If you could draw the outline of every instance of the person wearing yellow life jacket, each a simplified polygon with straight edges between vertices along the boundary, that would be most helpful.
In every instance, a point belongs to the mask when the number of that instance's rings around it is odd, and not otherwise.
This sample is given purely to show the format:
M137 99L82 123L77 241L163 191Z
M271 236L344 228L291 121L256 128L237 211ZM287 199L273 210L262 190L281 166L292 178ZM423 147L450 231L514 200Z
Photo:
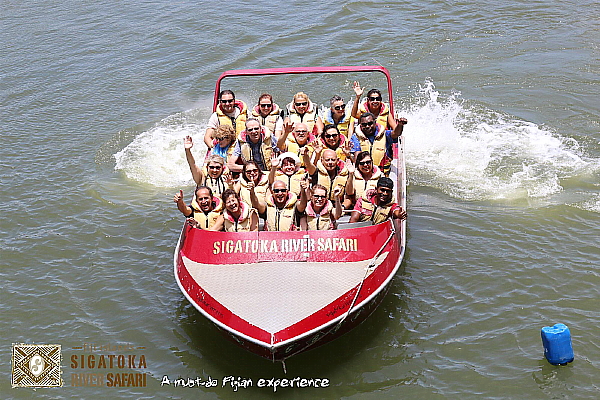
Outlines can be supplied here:
M214 231L237 232L258 231L258 215L256 210L241 200L238 194L232 189L227 189L222 195L222 201L224 205L223 213L219 216L214 224L210 229Z
M228 168L233 172L240 173L242 170L244 163L250 160L254 160L258 165L262 171L267 171L271 169L271 159L273 154L277 154L276 141L269 130L261 126L259 121L253 118L246 120L246 128L241 134L237 142L232 154L228 160Z
M285 182L277 180L271 185L271 193L268 194L265 202L259 201L254 190L252 183L250 183L250 189L252 206L257 209L260 215L265 215L264 231L288 231L297 230L298 225L296 213L303 213L306 207L307 200L305 191L302 191L299 202L297 196L288 190Z
M353 186L355 194L353 199L353 203L359 198L364 197L364 194L369 190L374 189L379 178L384 176L380 169L377 166L373 165L373 160L369 152L364 151L357 154L355 163L354 182Z
M396 125L395 117L390 111L389 105L382 101L381 91L377 89L371 89L367 94L366 102L360 103L360 99L365 89L360 87L359 83L356 81L352 84L356 95L351 114L356 119L366 112L372 113L375 117L377 123L381 125L386 129L395 129Z
M305 162L307 167L307 171L311 178L313 185L317 184L323 186L329 194L329 200L335 200L335 196L337 192L341 193L342 197L346 195L345 206L350 207L352 203L352 199L354 195L354 176L355 168L350 159L345 163L341 161L333 150L329 149L325 149L320 155L315 166L311 159L305 155Z
M217 155L222 157L226 160L230 157L234 150L237 136L235 132L231 126L227 125L219 125L214 133L215 137L213 140L213 148L208 151L207 155Z
M274 183L276 180L280 180L286 183L288 189L297 196L300 196L301 190L300 181L306 177L306 172L301 166L300 160L298 156L290 152L286 152L277 157L272 159L271 164L271 169L269 173L268 178L270 184Z
M212 113L209 119L204 138L204 142L210 150L213 146L213 141L217 127L220 125L231 125L238 136L244 130L245 122L248 116L248 110L246 105L243 101L235 99L235 94L230 90L224 90L219 93L219 104L215 112Z
M323 127L323 122L318 113L316 104L310 101L308 95L303 92L299 92L294 95L292 102L287 105L284 111L285 116L284 119L284 124L287 120L293 124L300 123L305 123L308 127L309 132L316 136L321 134Z
M306 192L306 196L311 198L310 199L303 214L300 219L300 226L301 230L331 230L336 229L336 220L343 214L342 206L340 198L343 196L343 190L337 188L333 195L335 202L335 207L329 199L327 190L324 186L317 184L310 189L306 183L303 188Z
M183 192L181 189L174 197L174 202L176 203L179 210L188 220L193 227L206 230L213 226L220 214L221 206L221 200L218 198L213 196L211 189L205 186L199 186L195 192L195 198L197 202L197 207L192 204L186 206L183 200Z
M330 100L330 107L326 112L323 118L324 128L324 132L326 126L331 125L335 126L340 134L342 134L345 138L349 139L352 135L354 128L354 119L351 114L346 112L346 105L341 97L335 94Z
M393 145L402 133L403 127L407 122L406 118L401 118L396 120L397 124L394 130L385 130L382 125L376 124L375 117L372 113L366 112L361 115L359 119L359 124L356 128L351 140L352 147L351 151L355 154L361 151L368 151L372 158L375 165L379 166L386 175L388 175L393 157Z
M255 161L249 160L244 164L241 176L237 183L234 186L234 190L239 193L242 200L247 204L251 204L249 185L251 181L254 189L259 200L265 202L266 194L269 188L268 176L262 172Z
M258 103L252 110L251 113L252 117L258 119L261 125L266 127L277 139L281 136L283 125L283 118L281 117L282 111L278 105L273 100L272 95L264 93L259 96Z
M320 137L310 143L309 147L314 153L313 159L318 160L323 149L329 149L335 151L339 159L343 161L350 160L352 159L350 140L343 135L341 135L337 127L331 124L326 125Z
M364 198L359 198L351 215L350 222L356 222L371 221L374 225L385 221L389 218L401 219L405 219L407 215L405 210L395 202L393 200L393 189L394 185L392 179L383 177L378 180L375 190L369 190Z
M233 182L227 180L228 172L225 165L225 161L221 156L215 155L208 155L205 160L205 166L201 168L196 164L195 159L191 151L193 144L193 139L189 136L184 137L184 146L186 157L193 179L197 186L202 186L204 185L210 187L213 192L216 196L220 196L225 189L232 187ZM194 198L192 204L196 205Z
M306 124L300 123L293 124L287 120L283 125L283 132L277 142L277 147L283 152L288 152L296 154L296 156L301 157L301 150L306 147L312 155L312 148L310 145L316 138L310 133ZM304 168L304 162L300 157L301 167Z

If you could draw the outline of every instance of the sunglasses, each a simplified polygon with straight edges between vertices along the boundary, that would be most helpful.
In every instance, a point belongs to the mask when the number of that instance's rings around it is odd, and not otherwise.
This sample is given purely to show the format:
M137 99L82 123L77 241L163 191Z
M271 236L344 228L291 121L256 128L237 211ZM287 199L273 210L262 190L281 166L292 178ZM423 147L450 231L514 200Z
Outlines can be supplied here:
M319 195L313 194L313 197L316 199L324 199L327 197L324 195Z
M363 127L369 127L373 125L374 123L374 121L371 121L367 122L361 123L359 124Z
M337 111L344 110L346 106L346 105L347 104L343 104L338 106L333 107L334 109L335 110L339 110Z
M246 173L249 174L258 173L259 170L257 169L253 169L251 170L246 170Z
M307 106L308 104L308 102L297 102L296 101L295 106Z
M222 141L230 138L226 137L220 137L216 139L218 140L216 141Z
M259 106L263 108L267 108L272 107L273 104L269 103L270 104L259 104Z
M214 166L216 165L209 165L208 168L211 169L220 169L223 167L219 165Z
M368 160L366 161L362 161L358 163L359 165L363 166L372 164L372 160Z
M249 132L259 131L260 129L260 127L255 127L253 128L247 128L246 131Z
M306 130L296 130L295 133L308 133L308 131Z
M382 97L381 96L378 96L374 97L369 97L369 100L372 101L381 101L382 99Z
M325 134L324 137L327 138L334 138L339 136L339 134L335 133L337 134Z
M273 192L276 193L284 193L288 191L288 189L273 189Z
M223 104L227 104L235 102L234 101L234 99L222 99L219 101Z
M381 192L386 193L392 193L392 189L380 187L378 188Z

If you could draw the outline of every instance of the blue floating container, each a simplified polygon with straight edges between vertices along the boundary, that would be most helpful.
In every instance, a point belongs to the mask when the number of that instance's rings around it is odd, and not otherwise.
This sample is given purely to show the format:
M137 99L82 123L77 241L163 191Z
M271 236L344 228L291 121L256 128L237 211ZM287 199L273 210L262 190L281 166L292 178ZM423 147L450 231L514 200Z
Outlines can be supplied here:
M544 355L549 362L554 365L565 365L574 360L574 354L572 346L571 335L568 327L565 324L559 323L550 328L549 326L541 328L541 335L544 348Z

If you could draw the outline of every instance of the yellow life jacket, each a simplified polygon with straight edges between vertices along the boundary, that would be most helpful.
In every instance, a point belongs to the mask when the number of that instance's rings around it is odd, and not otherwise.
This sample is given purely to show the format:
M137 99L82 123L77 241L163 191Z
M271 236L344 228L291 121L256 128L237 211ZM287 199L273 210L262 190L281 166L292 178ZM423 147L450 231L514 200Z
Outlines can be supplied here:
M266 217L264 229L267 231L289 231L296 230L295 218L297 197L294 193L289 193L287 202L282 209L276 207L273 200L272 195L267 196L266 201L267 206L266 213Z
M390 129L388 124L389 106L387 103L381 102L382 106L378 114L372 110L368 109L367 102L366 100L359 105L359 114L361 115L366 112L370 112L376 116L376 123L382 125L386 129Z
M265 171L269 171L271 168L271 158L273 151L272 144L273 138L273 134L268 130L261 128L261 138L260 151L263 164L265 167ZM240 133L240 139L241 155L244 162L251 160L253 160L251 146L247 143L246 138L246 132L245 130Z
M260 113L259 105L256 105L253 109L251 114L255 118L262 124L260 125L267 127L271 133L275 133L275 127L278 119L280 118L281 110L277 104L273 103L273 107L271 112L264 118Z
M225 114L222 110L220 105L218 106L216 111L219 121L219 125L228 125L233 127L236 134L239 138L241 132L245 130L245 125L247 117L248 112L246 104L240 100L235 100L235 107L240 111L239 115L235 117L231 117Z
M217 178L213 178L208 174L208 170L206 166L202 167L203 174L203 178L199 184L198 182L198 186L205 186L210 187L212 191L214 196L220 197L223 192L228 188L223 175L227 173L227 168L224 169L222 174Z
M191 217L198 222L198 226L200 229L207 230L214 225L217 219L220 215L221 208L221 204L220 199L213 197L213 201L215 204L215 208L207 214L201 211L197 203L195 203L195 197L191 204L192 212Z
M305 211L306 215L307 227L308 230L332 230L336 228L335 221L333 218L332 212L334 205L328 200L320 214L317 214L312 207L312 203L310 202L308 203Z
M213 199L214 207L212 211L213 211L219 214L222 211L223 205L220 197L216 197L213 192ZM191 202L190 207L193 209L194 213L199 213L204 214L201 210L200 206L197 202L195 193Z
M310 100L307 110L305 114L301 115L297 113L292 102L287 105L286 108L288 112L288 117L293 124L302 123L306 124L308 128L308 132L313 134L313 135L317 133L316 122L318 117L317 108L315 104Z
M333 118L331 109L328 109L324 117L323 116L323 121L324 125L332 124L332 125L336 126L341 135L349 139L349 129L350 125L354 123L354 118L347 112L341 120L336 124Z
M377 205L374 198L376 195L371 191L365 195L370 198L368 199L363 197L362 201L362 205L361 209L359 222L368 221L372 221L373 224L377 224L386 221L390 216L391 211L396 205L396 203L392 201L386 205L382 206Z
M377 129L375 139L372 144L367 136L363 134L362 130L357 126L355 130L355 134L357 137L362 151L368 151L372 158L374 165L382 167L385 169L391 164L391 160L387 157L386 150L386 132L382 125L378 124L377 123L376 128Z
M332 180L330 177L328 172L320 160L317 163L317 170L316 174L317 176L316 183L324 186L327 190L329 200L335 200L333 194L335 189L340 187L344 192L348 177L348 172L343 163L339 162L338 167L339 173Z
M255 186L254 190L257 197L260 202L265 202L266 195L269 187L268 178L267 174L263 174L259 183ZM252 204L250 197L250 191L248 188L248 183L245 179L241 178L239 182L241 183L240 190L240 196L242 200L248 204Z
M292 175L287 175L280 170L277 170L275 176L275 180L280 180L286 183L288 190L294 194L299 197L301 190L300 181L305 177L306 173L303 169L300 169Z
M358 169L354 173L354 187L355 191L356 199L363 197L368 190L375 189L377 184L378 179L384 175L378 167L374 165L373 167L374 169L371 179L367 180L364 179Z
M224 226L224 230L227 232L246 232L251 230L252 215L256 215L258 219L257 211L246 203L242 201L240 204L241 212L240 218L236 221L232 215L225 209L223 210Z
M303 157L300 154L300 150L304 147L308 147L308 153L309 157L311 156L314 150L312 146L310 146L311 141L310 142L310 137L309 140L305 146L300 147L296 141L287 140L286 143L287 148L286 152L291 152L297 155L300 160L301 166L303 170L305 166Z

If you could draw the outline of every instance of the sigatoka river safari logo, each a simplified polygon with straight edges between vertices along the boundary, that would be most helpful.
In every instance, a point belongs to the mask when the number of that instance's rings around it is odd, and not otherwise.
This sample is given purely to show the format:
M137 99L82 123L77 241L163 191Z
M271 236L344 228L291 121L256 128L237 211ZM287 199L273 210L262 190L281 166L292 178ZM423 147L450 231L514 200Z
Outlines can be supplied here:
M12 375L11 384L13 388L18 387L32 387L36 388L51 387L61 387L63 383L61 374L61 345L51 344L13 344L12 349Z

